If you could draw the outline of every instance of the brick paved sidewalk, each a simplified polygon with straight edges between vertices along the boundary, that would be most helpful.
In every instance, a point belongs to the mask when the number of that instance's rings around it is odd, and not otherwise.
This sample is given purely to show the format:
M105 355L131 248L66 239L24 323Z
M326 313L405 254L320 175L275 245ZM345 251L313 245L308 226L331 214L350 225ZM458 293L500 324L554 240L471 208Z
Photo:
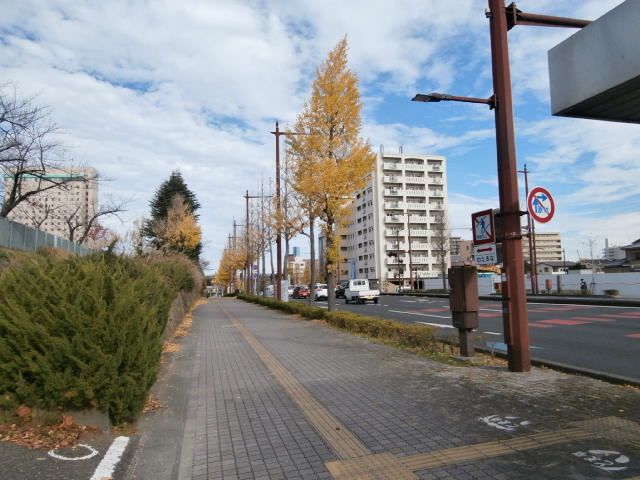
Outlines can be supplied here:
M193 358L195 371L179 478L208 479L480 479L629 479L640 475L640 391L537 368L529 374L517 374L494 368L451 367L309 322L238 300L213 300L196 310L192 334L197 340L197 353Z

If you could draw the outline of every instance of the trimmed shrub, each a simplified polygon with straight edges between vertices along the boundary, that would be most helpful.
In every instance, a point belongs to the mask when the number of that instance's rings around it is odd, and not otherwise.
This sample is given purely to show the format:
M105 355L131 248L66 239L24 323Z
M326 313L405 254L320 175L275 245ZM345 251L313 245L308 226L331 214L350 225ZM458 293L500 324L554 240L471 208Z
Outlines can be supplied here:
M161 339L172 300L180 289L189 285L181 266L172 260L148 262L137 259L100 254L62 259L46 254L40 254L19 265L10 265L0 276L0 396L8 395L20 403L34 407L74 409L95 408L108 413L114 423L133 419L141 410L158 371L162 345Z
M298 314L308 319L323 319L330 325L336 328L371 337L392 340L403 346L421 349L430 352L438 351L439 342L436 334L437 330L433 327L416 325L409 325L379 318L366 316L346 311L337 311L329 312L323 309L292 302L284 302L269 298L239 294L239 299L265 306L272 309L282 310L288 313Z
M604 289L604 294L610 296L619 296L619 290L617 289L606 289L605 291Z

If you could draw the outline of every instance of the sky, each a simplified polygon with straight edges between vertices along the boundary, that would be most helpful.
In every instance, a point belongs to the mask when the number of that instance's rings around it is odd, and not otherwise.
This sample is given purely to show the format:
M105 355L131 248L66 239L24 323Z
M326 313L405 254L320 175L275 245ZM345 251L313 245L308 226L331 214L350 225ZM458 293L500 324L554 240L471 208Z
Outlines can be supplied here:
M202 205L200 220L203 230L205 259L215 268L235 221L243 223L245 190L257 195L261 184L273 181L275 166L274 125L291 126L309 96L316 69L345 34L349 43L349 66L358 76L363 105L362 135L376 151L433 154L447 157L451 233L470 239L471 212L498 206L494 118L487 106L449 102L428 105L409 101L417 92L444 92L462 96L489 97L492 92L489 31L485 0L308 1L282 0L170 0L148 1L0 0L0 84L15 86L21 96L35 96L38 103L49 105L71 158L96 168L106 180L99 194L130 201L122 223L114 219L107 224L122 233L132 228L133 220L149 215L149 202L158 186L177 168ZM594 242L594 256L599 256L606 237L610 244L625 245L640 237L640 127L636 125L555 117L550 114L547 51L576 31L569 29L518 26L509 33L518 165L529 167L529 186L545 186L555 197L556 213L552 222L537 225L537 231L561 232L567 260L590 256L589 241ZM596 19L622 0L521 0L517 7L526 12ZM292 243L308 253L307 241L302 237Z

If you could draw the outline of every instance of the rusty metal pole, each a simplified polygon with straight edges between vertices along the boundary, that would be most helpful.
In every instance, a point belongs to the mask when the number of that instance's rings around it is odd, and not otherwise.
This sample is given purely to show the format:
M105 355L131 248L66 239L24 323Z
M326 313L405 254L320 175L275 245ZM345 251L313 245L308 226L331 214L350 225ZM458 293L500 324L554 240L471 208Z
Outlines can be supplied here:
M504 0L488 0L489 10L492 63L494 92L496 100L495 113L497 157L500 209L503 219L504 236L503 243L504 270L503 275L506 285L503 291L503 321L508 354L509 371L526 372L531 368L523 259L521 240L522 234L521 229L513 115L507 33L507 21Z
M276 122L275 132L270 132L274 134L276 143L275 147L276 157L275 155L276 167L275 189L276 203L276 257L277 262L276 277L276 299L281 301L282 297L281 285L282 271L282 257L281 206L280 177L280 143L279 139L281 134L278 122Z

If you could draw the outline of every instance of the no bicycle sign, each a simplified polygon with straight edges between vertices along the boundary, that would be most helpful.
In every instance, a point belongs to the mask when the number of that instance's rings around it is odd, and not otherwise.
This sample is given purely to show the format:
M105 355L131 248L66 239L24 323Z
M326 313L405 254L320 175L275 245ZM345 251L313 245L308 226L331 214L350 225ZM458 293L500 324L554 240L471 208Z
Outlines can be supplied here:
M555 211L555 203L549 191L542 187L534 187L529 193L527 200L528 211L533 219L538 222L543 223L549 222L553 218Z

